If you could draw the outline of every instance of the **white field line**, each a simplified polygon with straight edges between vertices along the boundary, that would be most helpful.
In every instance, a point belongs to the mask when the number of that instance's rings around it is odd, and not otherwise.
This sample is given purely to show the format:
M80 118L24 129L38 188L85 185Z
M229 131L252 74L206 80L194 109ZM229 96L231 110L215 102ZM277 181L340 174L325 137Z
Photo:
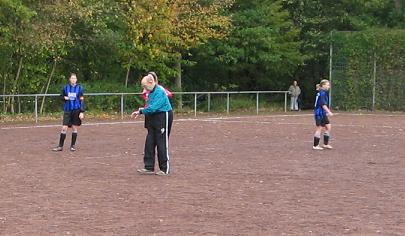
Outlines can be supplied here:
M281 122L261 121L246 121L228 120L200 120L198 121L216 123L220 122L227 123L235 123L254 124L265 124L282 125L301 126L314 126L314 124L310 123L301 123ZM332 126L337 127L357 127L364 128L368 127L377 128L390 128L388 129L399 128L397 127L383 125L377 126L379 125L371 125L373 126L364 125L346 124L348 125L342 124L332 124Z
M257 121L240 121L243 119L266 118L294 117L310 117L314 115L306 113L307 114L294 114L257 116L248 116L226 117L200 118L185 118L175 119L174 122L191 122L195 121L210 122L220 121L224 122L247 123L268 124L291 125L311 125L308 123L285 123L279 122ZM140 124L144 121L114 121L112 122L104 122L86 123L82 126L92 126L111 125L134 124ZM18 126L2 127L1 130L27 129L44 128L51 128L60 127L60 124L55 124L53 125L40 125L22 126ZM405 115L395 114L355 114L335 113L335 115L342 116L364 116L387 117L405 117ZM353 125L333 124L333 126L338 127L368 127L370 126L358 125ZM372 126L370 127L387 128L395 128L392 126L386 126Z
M112 122L104 122L86 123L81 126L92 126L107 125L111 125L132 124L136 124L143 123L143 121L116 121ZM44 128L50 128L59 127L62 125L58 124L53 124L55 125L40 125L22 126L18 126L2 127L1 130L25 129ZM212 120L221 120L242 119L250 119L258 116L247 116L245 117L222 117L208 118L204 118L205 121L207 119ZM196 121L200 121L203 119L199 118L183 118L179 119L176 119L172 122L179 122ZM296 115L282 115L262 116L259 117L283 117L304 116L308 116L311 114L298 114Z
M53 125L41 125L23 126L17 126L3 127L0 129L4 130L21 129L25 129L44 128L48 128L61 127L61 125L60 124L57 124ZM87 123L86 123L81 126L91 126L108 125L115 125L128 124L132 124L143 123L143 121L126 121L122 122L105 122Z

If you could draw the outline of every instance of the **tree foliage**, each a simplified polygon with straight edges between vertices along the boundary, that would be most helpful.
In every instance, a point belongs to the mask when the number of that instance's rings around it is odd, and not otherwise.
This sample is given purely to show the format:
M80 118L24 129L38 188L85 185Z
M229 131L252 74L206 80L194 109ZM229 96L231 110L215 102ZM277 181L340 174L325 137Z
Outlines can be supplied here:
M2 94L58 92L70 72L76 72L80 80L93 90L107 91L111 88L132 91L136 89L140 76L147 71L157 71L162 82L169 87L181 87L185 90L272 89L285 89L292 79L299 79L307 94L312 94L313 83L327 76L330 31L361 31L379 28L401 29L405 27L404 3L400 0L321 0L154 0L0 0L0 83ZM8 100L5 107L7 111L14 110L14 101Z

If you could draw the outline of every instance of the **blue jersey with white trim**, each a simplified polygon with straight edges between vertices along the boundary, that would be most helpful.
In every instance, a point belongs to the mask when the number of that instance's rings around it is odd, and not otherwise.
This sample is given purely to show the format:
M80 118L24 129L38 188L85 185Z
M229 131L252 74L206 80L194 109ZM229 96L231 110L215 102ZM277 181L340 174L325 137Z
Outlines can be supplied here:
M320 119L326 116L326 112L323 108L324 104L325 105L329 107L329 96L326 90L320 90L317 94L316 96L314 114L316 119Z
M75 110L80 110L84 113L84 107L83 102L81 99L84 95L84 91L82 87L78 84L74 85L68 84L63 88L63 90L61 94L62 98L67 97L69 98L69 100L65 100L64 106L64 110L65 112L69 112Z

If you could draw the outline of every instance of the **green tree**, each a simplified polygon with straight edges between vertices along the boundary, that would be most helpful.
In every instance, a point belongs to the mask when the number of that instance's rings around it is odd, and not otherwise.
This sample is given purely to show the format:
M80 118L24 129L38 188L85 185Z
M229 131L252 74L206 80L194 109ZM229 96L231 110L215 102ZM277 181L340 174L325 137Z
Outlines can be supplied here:
M295 77L300 80L306 89L305 94L312 94L314 86L320 79L328 76L328 64L329 46L331 41L330 34L333 30L344 31L356 31L365 30L374 27L381 27L404 28L404 14L395 7L395 1L391 0L380 0L360 1L346 0L342 1L322 0L283 0L283 7L290 12L290 16L296 26L300 28L300 38L302 42L300 50L305 57L305 62L296 72ZM311 99L305 99L311 104Z
M18 91L18 86L25 56L27 57L35 42L32 36L33 34L33 29L30 24L32 19L36 13L32 10L23 4L22 0L0 0L0 19L1 23L0 32L0 45L2 54L1 57L1 63L4 71L3 74L4 86L5 88L8 81L10 85L9 91L13 94ZM11 112L14 112L14 99L9 99L8 106L10 106ZM5 112L7 111L7 106L4 106Z
M261 89L266 88L279 89L286 85L282 79L290 77L302 63L304 59L300 52L299 30L289 18L289 13L283 9L280 1L257 0L248 2L242 1L237 1L231 10L233 26L232 30L228 37L224 40L211 41L208 47L202 47L197 56L197 61L204 67L213 69L205 73L197 68L198 73L192 75L203 80L210 77L214 79L210 84L217 83L217 87L211 89L228 88L233 87L239 89ZM216 57L216 61L211 59ZM204 62L200 63L202 58Z
M181 91L181 71L182 55L189 53L191 49L205 43L210 39L215 38L221 38L226 35L230 26L230 18L222 14L231 5L233 1L225 0L206 1L192 0L160 0L154 1L138 0L136 1L129 1L127 15L129 32L132 37L134 50L133 53L135 66L142 70L155 67L160 64L163 74L172 75L177 74L176 79L177 88ZM175 71L171 67L173 62L177 65Z

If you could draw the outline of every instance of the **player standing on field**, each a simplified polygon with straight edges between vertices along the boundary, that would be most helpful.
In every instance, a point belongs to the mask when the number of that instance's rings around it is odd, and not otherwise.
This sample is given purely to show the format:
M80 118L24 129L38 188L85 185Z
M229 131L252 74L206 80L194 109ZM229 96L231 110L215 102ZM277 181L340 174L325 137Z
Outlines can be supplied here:
M154 174L155 160L155 150L157 146L159 167L160 171L155 174L160 175L167 175L170 173L169 156L169 152L168 148L169 144L169 135L173 120L173 114L171 105L168 97L163 87L157 84L151 74L149 74L143 78L141 82L142 87L150 92L148 96L148 102L146 107L137 109L139 110L133 112L131 116L136 119L140 114L144 114L148 120L147 127L148 132L145 143L144 158L144 163L145 167L143 169L139 169L138 172L142 174Z
M77 84L77 78L76 74L72 73L69 78L69 82L63 89L61 93L61 98L64 102L64 109L63 124L60 136L59 144L53 151L63 151L64 142L66 137L67 130L71 127L73 129L71 142L70 151L76 151L75 146L78 134L78 128L81 124L81 121L84 117L84 91L81 85Z
M328 91L330 88L330 82L327 80L322 80L320 83L320 87L319 91L316 96L315 107L314 112L316 125L316 129L314 137L314 142L313 149L315 150L332 149L332 147L329 143L331 127L331 125L328 117L334 114L330 111L329 104L329 98ZM323 147L319 147L322 131L324 131L323 135L324 139L324 143Z
M170 99L173 97L173 93L171 91L164 87L160 85L159 85L158 80L157 74L154 72L150 72L146 75L148 75L152 76L155 82L158 86L161 86L164 90L169 99ZM144 107L147 107L148 105L148 98L150 93L151 92L144 88L142 93L142 97L144 101ZM147 116L145 116L145 121L144 126L147 130L149 122L149 117ZM168 135L170 138L170 132L169 133L168 131ZM169 131L170 131L171 128L172 127L169 127ZM148 139L145 141L149 141ZM153 155L154 157L154 152Z

